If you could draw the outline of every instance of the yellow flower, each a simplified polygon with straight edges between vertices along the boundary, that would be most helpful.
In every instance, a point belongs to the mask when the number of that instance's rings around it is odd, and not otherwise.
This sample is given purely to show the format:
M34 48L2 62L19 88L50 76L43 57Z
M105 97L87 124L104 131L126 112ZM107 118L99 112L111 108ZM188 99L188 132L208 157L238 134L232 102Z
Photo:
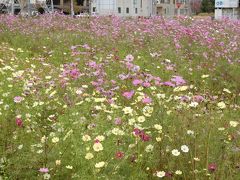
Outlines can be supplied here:
M58 143L59 142L59 138L58 137L54 137L53 139L52 137L52 142L54 143Z
M88 135L83 135L82 140L85 141L90 141L91 139L92 138Z
M202 79L207 78L210 76L208 75L202 75L201 78L204 78Z
M112 133L115 135L124 135L124 131L120 130L122 129L117 128L113 128Z
M89 160L93 158L95 156L91 153L87 153L85 156L85 159Z
M105 163L106 162L101 161L103 162L96 163L95 166L96 168L100 168L104 167Z
M184 91L188 89L188 86L181 86L174 88L174 90L172 91L177 92Z
M224 88L223 91L229 93L230 95L231 91L228 89Z
M158 124L156 124L155 123L154 128L158 130L162 130L162 126Z
M67 169L73 169L73 166L67 165L69 166L66 166Z
M182 171L178 170L174 173L177 175L181 175L182 173Z
M61 160L56 160L55 163L57 165L61 165Z
M98 142L99 143L95 143L93 146L94 151L98 152L103 150L103 148L102 144Z
M139 120L137 121L141 123L145 121L145 117L144 116L140 116L136 119Z
M153 107L147 106L146 105L143 109L143 114L148 117L150 117L153 112Z
M105 137L101 135L98 135L95 139L95 140L104 141L105 139Z
M224 102L220 102L216 105L221 109L225 109L226 108L226 104Z
M133 111L134 110L130 107L127 107L123 108L124 115L125 114L130 114L131 115Z
M231 127L238 127L236 126L240 123L239 122L235 121L230 121L229 123Z

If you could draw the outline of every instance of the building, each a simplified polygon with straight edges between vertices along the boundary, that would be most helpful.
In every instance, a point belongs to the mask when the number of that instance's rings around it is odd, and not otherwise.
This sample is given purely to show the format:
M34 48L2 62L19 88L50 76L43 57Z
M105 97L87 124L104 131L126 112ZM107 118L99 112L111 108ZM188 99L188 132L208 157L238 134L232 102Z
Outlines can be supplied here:
M166 17L172 17L178 15L191 15L190 0L157 0L156 3L156 15L158 15Z
M108 15L127 16L150 16L155 15L155 8L154 4L155 0L92 0L90 7L91 11L92 14L101 15Z
M89 13L89 10L90 0L73 0L73 9L75 13L75 14L84 13ZM58 9L66 13L70 13L71 5L71 0L53 0L54 8L57 9Z
M21 0L0 0L0 13L7 13L18 14L21 10L21 14L27 14L31 12L31 14L32 14L38 11L38 12L42 13L51 12L52 10L52 4L55 11L56 10L69 14L71 13L71 0ZM73 10L75 14L85 13L89 13L89 10L90 0L72 0L73 4Z
M215 0L215 19L229 18L232 19L240 19L240 5L239 0Z

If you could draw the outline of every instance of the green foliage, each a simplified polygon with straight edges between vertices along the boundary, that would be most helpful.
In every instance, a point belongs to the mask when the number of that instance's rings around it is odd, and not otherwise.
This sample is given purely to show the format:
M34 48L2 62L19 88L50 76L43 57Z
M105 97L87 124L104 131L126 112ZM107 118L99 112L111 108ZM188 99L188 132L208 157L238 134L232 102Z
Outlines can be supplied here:
M214 12L215 6L215 0L202 0L201 7L201 11L204 12L211 13L209 12Z

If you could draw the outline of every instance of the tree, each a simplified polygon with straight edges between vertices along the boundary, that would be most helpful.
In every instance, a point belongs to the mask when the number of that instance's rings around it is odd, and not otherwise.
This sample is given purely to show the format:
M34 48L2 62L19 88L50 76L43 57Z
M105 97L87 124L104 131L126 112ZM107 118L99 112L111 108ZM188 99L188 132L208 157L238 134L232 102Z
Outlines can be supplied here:
M201 12L201 0L191 0L190 2L191 10L194 14L199 14L197 13Z
M214 11L215 1L216 0L202 0L201 7L201 11L204 12L208 12L206 13L213 12Z

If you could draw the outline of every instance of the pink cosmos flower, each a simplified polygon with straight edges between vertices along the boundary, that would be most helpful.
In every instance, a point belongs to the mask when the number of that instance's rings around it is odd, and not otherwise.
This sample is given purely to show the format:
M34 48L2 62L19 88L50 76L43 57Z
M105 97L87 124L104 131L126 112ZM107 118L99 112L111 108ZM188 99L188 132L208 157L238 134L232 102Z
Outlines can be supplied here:
M142 103L147 104L149 104L153 101L152 100L150 97L146 97L142 99Z
M141 140L145 142L150 141L150 136L146 134L143 132L138 136L142 139Z
M139 134L140 136L141 130L137 128L136 128L133 130L134 135L138 136Z
M14 96L14 102L17 103L21 103L19 102L23 101L24 98L20 96L16 96L15 98Z
M125 98L130 99L132 98L135 92L136 91L132 90L128 92L125 92L122 94Z
M122 124L122 120L120 118L116 118L114 123L117 125L118 125Z
M116 151L115 157L118 159L122 159L124 157L124 153L120 151L118 151L117 153Z
M150 87L152 85L148 82L144 82L143 84L142 82L142 86L145 87Z
M96 139L94 141L95 144L100 143L100 140Z
M134 60L134 56L130 54L126 56L125 60L129 62L132 62Z
M172 77L171 81L176 83L177 86L186 84L186 81L180 76L173 76L173 79Z
M164 82L163 85L173 87L175 87L175 84L171 83L173 82L168 81L166 82Z
M208 170L211 172L213 172L217 169L217 165L214 163L210 163L208 166Z
M193 100L196 102L202 102L204 99L204 97L200 95L195 95L197 96L193 96Z
M40 167L39 172L45 173L48 173L49 172L48 168L41 168Z
M79 77L80 73L78 69L74 69L70 71L70 75L73 79L77 79Z
M133 85L136 86L142 84L144 82L140 79L134 79L132 82Z

